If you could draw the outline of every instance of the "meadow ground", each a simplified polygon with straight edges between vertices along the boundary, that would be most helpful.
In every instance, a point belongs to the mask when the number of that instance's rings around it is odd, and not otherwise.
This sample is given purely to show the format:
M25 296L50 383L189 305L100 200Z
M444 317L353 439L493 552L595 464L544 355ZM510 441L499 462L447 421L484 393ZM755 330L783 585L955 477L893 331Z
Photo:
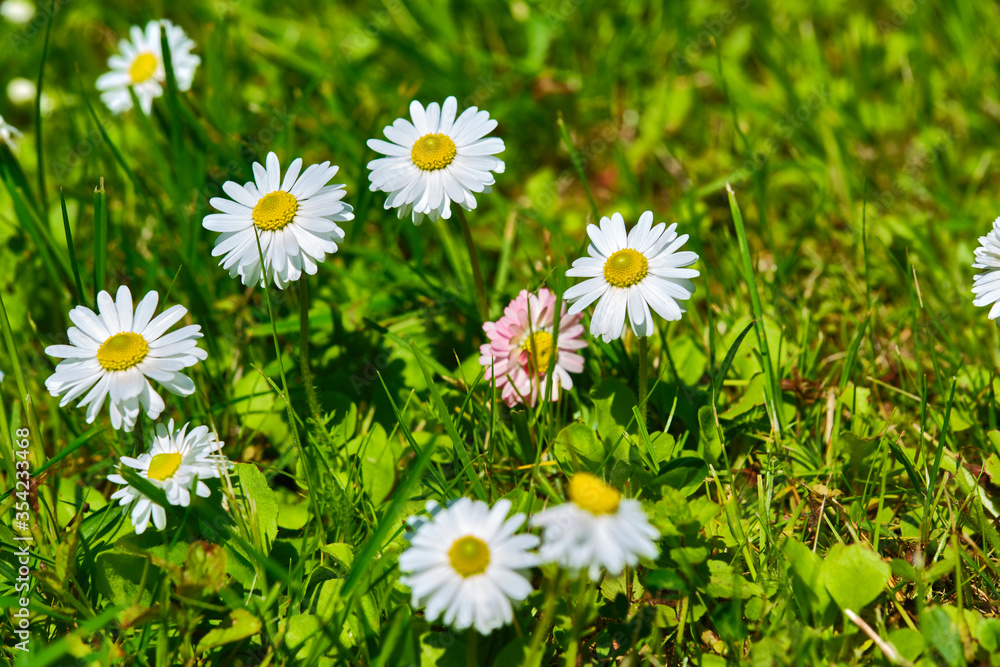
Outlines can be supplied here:
M1000 337L987 309L972 306L973 252L998 214L1000 119L1000 16L991 2L697 2L312 2L202 1L135 3L54 0L21 24L0 10L0 115L25 135L0 151L0 295L2 299L0 556L3 658L18 665L164 665L861 664L1000 665L1000 533L1000 437L995 410ZM584 367L558 401L508 408L482 376L483 318L458 217L416 226L383 208L387 195L370 191L368 162L379 156L365 144L418 100L425 105L451 96L496 118L505 170L467 215L485 284L491 322L522 289L564 292L580 280L564 273L586 250L587 224L620 211L630 228L645 210L690 236L685 249L698 252L696 290L681 321L656 321L643 426L639 386L641 345L631 332L609 343L585 333ZM491 634L455 629L412 605L398 562L409 545L405 521L431 501L509 499L514 511L532 515L565 502L569 475L589 471L638 501L658 532L657 555L619 575L569 576L553 563L528 569L531 590L510 623ZM114 429L106 407L93 419L45 390L57 362L45 347L68 344L69 310L121 285L188 308L182 325L200 324L207 358L186 370L197 389L186 398L161 390L166 406L158 421L141 414L134 433ZM217 235L201 225L225 181L247 182L271 150L282 160L337 164L355 219L340 223L346 238L314 275L284 288L242 285L210 255ZM210 425L235 468L185 508L166 503L166 527L138 533L111 495L120 459L145 451L157 421ZM167 17L193 38L201 63L188 93L168 84L150 113L111 114L94 86L128 27Z

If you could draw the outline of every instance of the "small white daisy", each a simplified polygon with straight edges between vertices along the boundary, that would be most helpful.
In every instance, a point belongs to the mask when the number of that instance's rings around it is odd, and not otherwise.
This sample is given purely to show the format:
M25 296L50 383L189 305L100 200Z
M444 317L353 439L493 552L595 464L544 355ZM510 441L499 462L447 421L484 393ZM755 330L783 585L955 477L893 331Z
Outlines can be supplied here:
M141 408L154 420L164 408L164 402L148 381L154 380L173 393L186 397L195 391L194 382L179 371L207 358L207 353L197 347L196 340L202 337L199 325L186 326L168 334L164 333L188 312L183 306L175 305L153 319L159 297L155 291L148 292L133 311L133 300L129 289L123 286L118 289L116 301L104 290L98 296L99 315L87 307L78 306L68 313L75 325L67 333L71 345L54 345L46 348L46 354L63 359L45 383L52 396L63 396L60 407L87 393L77 407L87 406L86 422L92 423L109 395L111 421L115 429L132 430Z
M494 155L504 150L503 140L493 137L483 138L498 125L486 112L473 107L466 109L456 120L457 100L452 95L440 106L433 102L425 108L415 100L410 105L411 122L401 118L383 130L388 142L376 139L367 142L371 149L386 156L369 162L371 190L388 192L384 209L396 208L399 219L412 215L413 224L421 224L425 215L433 221L451 218L451 203L455 202L467 210L475 209L477 203L473 193L490 193L495 180L491 172L503 173L505 164Z
M608 342L619 338L623 333L626 313L636 337L650 336L655 330L649 307L668 321L679 320L685 309L680 302L691 297L696 288L690 279L700 275L698 270L686 268L699 260L695 252L678 250L689 239L688 234L677 236L675 223L668 227L662 222L652 228L653 214L649 210L641 215L637 225L626 235L623 217L618 213L601 219L600 228L592 224L587 227L592 242L588 248L589 256L575 260L565 275L589 279L570 288L563 297L573 303L568 313L579 313L594 301L599 300L591 321L590 332Z
M281 289L300 278L303 271L310 275L316 274L318 264L324 261L327 254L335 253L345 237L344 231L335 223L353 220L353 208L341 200L346 194L343 184L326 185L340 169L329 162L309 166L301 175L302 159L293 160L282 180L279 159L271 151L266 158L266 168L258 163L253 164L254 181L242 185L228 180L222 188L232 199L212 198L210 204L223 213L207 215L202 223L206 229L221 233L212 252L213 256L224 256L219 265L229 271L231 277L240 276L244 285L264 284L265 276L261 271L260 256L264 257L266 279ZM260 238L260 253L256 241L255 226Z
M219 452L223 445L214 432L210 432L207 426L199 426L187 431L189 424L175 430L173 419L166 426L158 424L148 452L136 458L122 457L121 462L137 471L139 475L164 491L167 501L172 505L184 507L189 506L193 490L198 497L210 497L210 488L201 480L221 477L222 469L231 470L234 464ZM110 482L126 486L117 490L110 498L123 506L131 505L131 518L137 534L144 533L151 518L156 528L162 530L166 525L166 512L164 508L134 488L119 474L112 474L107 477Z
M546 509L531 518L530 525L543 529L542 544L539 554L543 562L555 562L575 574L586 568L591 579L596 580L602 568L612 576L618 576L626 565L636 566L640 557L655 559L659 553L654 541L659 537L657 530L651 526L638 501L622 498L619 491L589 473L577 473L570 480L567 493L570 502Z
M2 141L12 150L16 150L16 139L20 138L22 134L18 129L6 122L4 120L2 116L0 116L0 141Z
M413 573L401 578L401 582L411 588L413 607L426 606L426 619L433 621L443 615L443 623L456 630L464 630L474 626L480 634L486 635L513 621L512 601L521 603L533 589L523 572L539 563L537 555L528 551L538 545L538 537L528 534L514 534L526 519L522 513L506 518L511 508L510 500L499 500L491 510L485 502L461 498L445 509L432 502L427 507L433 517L412 522L416 530L407 536L412 546L399 556L400 570Z
M133 88L145 114L151 114L154 99L162 95L166 84L166 76L161 45L160 28L165 29L178 90L184 92L190 89L196 69L200 63L200 58L191 52L195 44L179 26L175 26L167 19L149 21L144 31L138 26L132 26L130 31L131 41L123 38L119 43L120 53L109 57L108 65L111 70L97 79L96 86L102 93L101 98L111 111L118 114L130 109L132 105L129 87Z
M0 6L0 16L12 23L21 25L26 24L34 17L36 9L33 3L26 0L5 0Z
M975 276L972 291L976 295L973 304L978 307L993 304L988 316L989 319L997 319L1000 315L1000 216L993 223L993 228L987 235L979 238L981 246L975 250L975 261L972 268L987 270Z

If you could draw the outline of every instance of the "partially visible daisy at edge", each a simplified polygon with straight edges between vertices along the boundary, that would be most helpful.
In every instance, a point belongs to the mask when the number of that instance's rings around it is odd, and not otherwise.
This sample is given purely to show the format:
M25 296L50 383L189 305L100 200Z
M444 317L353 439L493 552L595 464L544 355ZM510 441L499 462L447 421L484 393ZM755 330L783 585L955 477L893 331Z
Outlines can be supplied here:
M975 261L971 267L978 269L985 269L984 273L977 274L973 280L972 292L976 295L973 304L978 307L992 305L988 315L988 319L997 319L1000 315L1000 216L993 223L991 231L985 236L979 237L980 247L975 250Z
M136 470L137 474L164 491L167 500L171 505L185 507L189 506L192 492L206 499L212 493L203 480L221 477L222 469L231 470L234 464L219 452L224 445L206 425L189 429L190 423L176 430L172 419L166 426L158 423L148 451L136 458L122 456L121 463ZM156 529L163 530L166 526L166 509L133 487L120 475L116 473L108 476L108 480L123 487L114 492L110 499L117 500L130 517L137 534L143 534L151 519Z
M556 296L551 290L543 287L535 294L523 290L506 306L503 316L494 322L487 322L482 326L490 342L481 345L479 363L484 366L486 381L495 377L496 388L508 406L525 403L533 407L546 389L549 365L554 353L556 358L551 381L551 401L558 401L561 390L572 390L573 382L570 374L583 372L583 358L579 353L587 344L583 337L582 314L567 315L565 301L561 305L558 337L553 338Z
M600 227L590 224L587 231L592 243L588 247L588 256L575 260L565 275L587 279L565 291L564 299L573 303L568 313L578 313L597 300L597 306L591 319L590 333L609 342L622 336L627 318L636 337L649 336L656 330L650 309L668 321L679 320L684 312L683 302L693 295L696 287L690 279L700 275L699 270L687 268L698 261L698 255L691 251L679 251L689 237L676 232L677 223L667 226L662 222L653 227L653 213L647 210L626 236L624 219L619 212L601 219Z
M231 199L215 197L209 203L221 213L207 215L202 223L206 229L221 233L212 252L213 256L222 256L220 264L233 277L240 276L244 285L271 281L280 289L299 279L303 272L313 276L328 254L336 253L346 234L337 223L353 220L353 208L342 200L346 193L344 184L327 184L340 170L328 161L302 169L302 158L293 159L282 179L279 160L275 153L271 152L266 156L266 166L253 162L254 180L243 185L228 180L222 188ZM261 270L261 254L264 259L264 271Z
M23 136L21 132L12 125L8 123L0 115L0 141L3 141L11 150L15 150L17 147L16 140Z
M120 114L132 108L132 99L129 93L129 86L133 88L142 109L147 116L151 114L154 99L162 95L166 86L166 73L161 45L161 26L166 33L174 73L179 91L185 92L190 89L200 58L192 53L195 43L189 38L181 27L176 26L166 19L149 21L144 30L138 26L131 26L129 39L119 40L119 53L109 57L108 64L110 71L97 78L96 86L101 92L102 101L114 114Z
M513 621L513 602L523 602L533 589L523 571L539 564L538 555L530 551L539 544L538 537L525 533L515 534L526 518L522 513L507 518L512 503L504 498L490 508L485 502L462 498L443 508L432 501L426 506L432 517L411 519L412 532L407 537L412 546L399 556L399 568L406 573L400 581L411 589L413 607L426 606L425 615L430 622L443 616L443 623L458 631L473 627L484 636Z
M497 121L490 119L488 112L471 106L456 118L457 104L455 97L449 96L440 107L435 101L424 108L417 100L410 103L410 114L412 121L400 118L383 129L387 140L371 139L366 142L371 149L385 156L369 162L371 190L387 192L385 209L396 208L399 219L410 216L415 225L421 224L425 216L434 221L451 218L451 204L455 203L468 211L477 207L475 193L490 193L495 180L492 173L503 173L506 164L494 155L505 150L503 139L487 136L497 125Z
M45 383L52 396L62 396L61 407L82 396L78 407L87 406L86 421L91 424L110 395L110 419L114 428L132 431L142 408L151 419L156 419L166 406L148 380L154 380L171 392L183 396L191 395L195 389L193 381L179 371L207 358L207 352L197 347L197 339L203 337L199 325L189 325L166 334L168 329L184 317L188 310L177 304L153 319L158 301L158 292L149 291L133 310L132 294L126 286L120 286L115 300L104 290L97 295L99 314L84 306L77 306L68 313L75 326L66 331L71 345L53 345L44 349L47 355L62 359Z
M593 475L581 472L573 475L569 482L567 493L569 502L547 508L531 517L530 526L543 529L542 543L538 553L544 563L555 562L574 575L585 569L592 580L597 580L603 568L612 577L620 575L626 565L636 566L641 558L655 559L659 552L655 542L660 534L649 522L638 500L622 499L620 492Z

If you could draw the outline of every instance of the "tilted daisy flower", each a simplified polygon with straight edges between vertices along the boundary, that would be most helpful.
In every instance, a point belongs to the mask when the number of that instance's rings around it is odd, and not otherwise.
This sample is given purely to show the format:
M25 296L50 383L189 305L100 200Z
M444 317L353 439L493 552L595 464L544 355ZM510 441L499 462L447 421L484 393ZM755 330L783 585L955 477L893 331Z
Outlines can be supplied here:
M981 246L975 250L975 261L972 267L978 269L984 269L985 273L977 274L974 278L972 292L976 295L973 302L976 307L992 305L988 315L988 319L997 319L1000 315L1000 216L993 223L993 228L987 235L979 238Z
M0 141L2 141L12 150L16 150L16 140L20 138L22 134L19 130L5 121L1 115L0 118Z
M212 198L210 204L223 213L207 215L202 223L206 229L221 233L212 252L213 256L224 256L219 265L229 271L231 277L240 276L244 285L271 281L281 289L300 278L303 271L310 275L316 274L318 264L324 261L327 254L335 253L345 237L344 230L335 223L353 220L353 208L341 200L346 193L344 184L326 185L340 169L329 162L309 166L300 176L302 161L299 157L291 163L282 180L279 159L271 151L266 157L266 168L257 162L253 163L254 181L241 186L233 181L226 182L222 188L232 199ZM265 272L261 271L260 255L264 258Z
M71 345L54 345L46 348L46 354L63 359L46 382L50 395L63 397L59 406L64 406L83 395L78 407L88 406L85 420L92 424L109 394L111 422L115 429L132 430L141 408L154 420L166 406L148 380L154 380L173 393L183 396L191 395L195 389L193 381L179 371L207 358L207 353L195 345L202 336L199 325L185 326L168 334L164 333L188 312L183 306L175 305L153 319L159 297L155 291L148 292L133 311L133 300L129 289L123 286L118 289L116 301L104 290L98 296L99 315L85 306L78 306L68 313L75 326L67 331Z
M136 470L138 475L145 478L158 488L163 490L167 500L172 505L185 507L190 504L192 490L198 497L210 497L210 490L203 480L221 477L222 469L231 470L234 464L219 452L223 446L214 432L210 432L207 426L198 426L188 431L189 423L178 429L174 429L174 423L172 419L166 426L158 424L148 452L136 458L122 456L121 463ZM120 474L110 474L107 480L123 486L111 496L129 513L137 534L143 534L151 519L157 529L162 530L166 525L166 509L133 487Z
M491 508L484 502L462 498L444 509L433 502L427 503L431 518L413 521L414 532L407 536L412 546L399 556L400 570L411 573L401 578L401 582L412 589L412 607L426 606L426 618L432 622L443 615L443 623L456 630L464 630L474 626L479 633L485 635L511 622L513 615L512 602L522 602L533 590L523 571L538 564L537 555L529 551L538 545L538 537L528 534L514 534L526 519L522 513L508 518L511 502L503 498Z
M117 115L132 108L132 101L128 87L133 88L145 115L151 114L154 99L162 95L166 84L166 73L161 46L161 25L165 32L170 50L172 66L179 91L184 92L190 89L196 69L200 63L200 58L191 52L196 45L179 26L175 26L167 19L149 21L144 30L138 26L132 26L130 32L131 40L123 39L119 42L119 53L109 58L108 65L111 70L98 78L96 85L106 106Z
M451 203L455 202L467 210L475 209L477 203L473 193L490 193L494 182L493 172L502 174L506 164L494 155L504 150L503 140L485 136L497 126L497 121L489 118L489 113L470 106L456 120L457 102L454 96L447 98L442 106L432 102L425 109L417 100L410 104L411 122L401 118L383 130L388 141L370 139L367 143L371 149L386 156L369 162L371 190L388 192L384 209L396 208L399 219L410 215L414 224L420 225L426 215L433 221L451 218Z
M479 362L485 367L485 380L496 378L496 388L509 407L523 402L533 407L546 388L546 378L552 355L557 354L551 384L551 401L558 401L560 389L569 390L574 386L570 373L580 373L583 369L583 357L577 352L588 345L583 338L584 328L580 321L583 315L566 315L566 304L562 303L558 337L553 337L556 295L547 288L541 288L536 295L524 290L505 308L504 315L495 322L487 322L482 326L490 342L481 345Z
M681 302L691 297L696 288L690 279L700 275L698 270L686 268L698 261L698 255L691 251L678 251L689 237L676 234L676 222L668 227L662 222L652 228L653 214L648 210L641 216L637 225L626 235L623 217L618 213L601 219L599 228L592 224L587 227L592 242L588 248L589 256L575 260L566 275L588 279L568 289L563 298L573 303L568 313L577 314L598 299L598 303L591 320L590 333L608 342L619 338L623 333L626 314L637 337L650 336L655 330L650 308L667 321L679 320L685 309Z
M659 537L657 530L651 526L638 501L622 498L620 492L589 473L576 473L570 480L567 493L570 502L546 509L530 518L530 526L543 529L542 542L539 554L543 562L555 562L573 573L586 569L591 579L597 579L602 568L611 576L618 576L626 565L635 566L641 557L653 559L657 557L658 551L654 541Z

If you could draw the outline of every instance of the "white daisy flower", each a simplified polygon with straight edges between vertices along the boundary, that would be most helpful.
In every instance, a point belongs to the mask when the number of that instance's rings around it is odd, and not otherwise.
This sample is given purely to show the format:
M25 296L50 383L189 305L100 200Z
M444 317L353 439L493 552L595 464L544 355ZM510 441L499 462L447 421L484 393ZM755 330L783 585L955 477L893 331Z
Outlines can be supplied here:
M21 25L26 24L35 16L35 8L33 4L27 0L5 0L0 6L0 16L12 23Z
M311 276L317 273L317 264L324 261L327 254L335 253L345 237L344 231L335 223L353 220L353 207L341 201L346 193L344 184L327 184L340 169L327 162L310 166L300 175L302 159L293 160L282 180L279 159L271 151L266 158L266 168L258 163L253 164L254 181L242 185L228 180L222 188L232 199L212 198L210 204L223 213L207 215L202 223L206 229L221 233L212 252L213 256L224 256L219 265L229 271L231 277L240 276L244 285L264 284L265 275L261 272L260 255L264 257L266 279L281 288L299 279L304 271ZM257 246L255 227L260 239L260 254Z
M145 114L151 114L154 99L162 95L166 84L166 76L162 53L160 32L161 26L165 30L170 51L173 69L179 91L184 92L190 89L196 69L201 62L199 57L190 52L196 45L179 26L175 26L167 19L149 21L144 31L138 26L132 26L130 31L131 41L123 38L119 43L120 53L109 57L108 64L111 70L97 79L96 86L102 93L101 98L111 111L118 114L130 109L132 105L129 87L133 88Z
M118 289L116 302L105 290L98 294L99 315L87 307L78 306L68 313L75 326L67 331L71 345L54 345L46 348L46 354L63 359L45 383L52 396L63 396L60 407L84 395L77 407L88 406L86 421L92 424L109 394L111 422L115 429L133 430L141 408L154 420L164 408L164 402L148 381L154 380L173 393L183 396L193 394L195 387L191 379L179 371L207 358L207 353L196 346L196 340L202 337L199 325L186 326L168 334L164 333L188 312L183 306L175 305L153 319L159 296L155 291L149 291L134 310L130 289L123 286Z
M2 141L12 150L16 150L16 139L20 138L22 134L18 129L6 122L4 120L2 116L0 116L0 141Z
M166 426L158 424L148 452L136 458L122 457L121 462L137 471L139 475L164 491L167 501L172 505L184 507L189 506L192 490L200 497L210 497L210 488L201 480L221 477L221 469L231 470L234 464L219 452L223 445L214 432L210 432L207 426L199 426L188 431L189 423L175 430L173 419ZM134 488L119 474L110 474L107 480L123 486L110 497L122 506L131 506L131 518L137 534L143 534L151 519L157 529L162 530L166 525L166 509Z
M993 304L987 318L992 319L1000 318L1000 216L993 223L993 227L989 234L979 238L981 246L975 250L975 261L972 268L987 270L975 276L972 291L976 295L973 304L978 307Z
M652 559L657 558L658 550L654 542L659 536L657 530L651 526L638 501L622 498L619 491L589 473L576 473L570 480L567 493L570 502L546 509L530 518L530 526L543 529L542 542L539 554L543 562L555 562L575 574L586 568L591 579L596 580L602 568L612 576L619 576L626 565L636 566L640 557Z
M563 297L568 301L575 302L568 311L571 315L580 312L594 301L599 300L591 321L590 332L608 342L619 338L623 333L626 313L636 337L650 336L655 330L649 307L668 321L679 320L685 309L680 302L691 297L696 288L690 279L700 275L698 270L686 268L698 261L698 255L690 251L679 252L680 247L688 240L688 234L677 236L675 223L668 227L662 222L652 228L653 214L648 210L641 216L637 225L626 235L623 217L618 213L601 219L600 228L592 224L587 227L592 242L588 248L589 256L575 260L565 275L589 279L570 288Z
M431 622L443 615L443 623L456 630L464 630L474 626L479 633L485 635L511 622L513 617L512 601L521 603L533 590L523 571L539 564L537 555L530 552L540 541L531 534L513 534L525 521L523 513L507 518L512 503L505 499L498 501L491 510L485 502L461 498L445 509L432 502L427 505L432 518L414 521L415 532L407 536L412 546L398 557L400 569L412 573L401 578L401 582L412 590L412 607L426 606L425 617Z
M410 105L411 122L401 118L385 128L384 133L389 142L371 138L367 143L371 149L386 156L369 162L371 190L388 192L384 209L396 208L399 219L412 215L413 224L421 224L425 215L433 221L451 218L451 203L455 202L467 210L473 210L477 204L473 193L490 193L495 180L491 172L503 173L506 164L494 155L504 150L503 140L493 137L483 138L498 125L486 111L480 111L475 107L468 108L456 120L457 104L454 96L447 98L442 106L432 102L426 109L415 100Z

